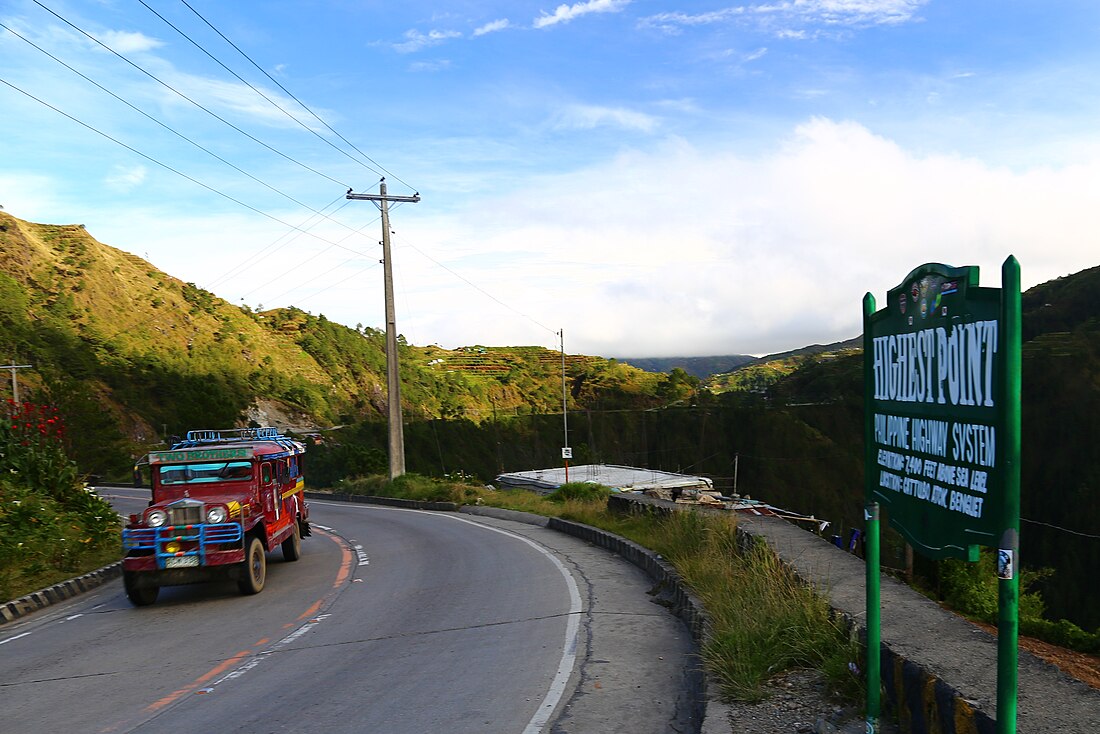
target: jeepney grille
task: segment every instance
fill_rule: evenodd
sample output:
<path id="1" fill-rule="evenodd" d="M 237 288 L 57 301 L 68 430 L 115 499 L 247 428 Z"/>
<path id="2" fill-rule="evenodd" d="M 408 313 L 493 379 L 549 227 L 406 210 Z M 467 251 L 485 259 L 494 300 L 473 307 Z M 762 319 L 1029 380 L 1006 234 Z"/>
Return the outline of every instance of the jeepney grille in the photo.
<path id="1" fill-rule="evenodd" d="M 200 503 L 195 505 L 171 506 L 167 508 L 168 520 L 168 525 L 196 525 L 201 523 L 203 518 L 202 512 L 203 507 Z"/>

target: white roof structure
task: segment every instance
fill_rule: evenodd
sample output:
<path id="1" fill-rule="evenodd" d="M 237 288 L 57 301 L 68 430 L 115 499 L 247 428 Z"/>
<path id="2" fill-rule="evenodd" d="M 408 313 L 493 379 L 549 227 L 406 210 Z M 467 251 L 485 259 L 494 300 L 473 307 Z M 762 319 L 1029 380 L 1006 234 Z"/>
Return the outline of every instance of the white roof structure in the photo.
<path id="1" fill-rule="evenodd" d="M 641 468 L 602 464 L 572 466 L 567 469 L 569 482 L 592 482 L 623 491 L 642 490 L 657 488 L 669 489 L 678 488 L 693 488 L 712 490 L 714 485 L 709 478 Z M 561 467 L 520 472 L 504 473 L 496 477 L 496 484 L 506 488 L 524 488 L 543 493 L 550 493 L 566 482 L 566 469 Z"/>

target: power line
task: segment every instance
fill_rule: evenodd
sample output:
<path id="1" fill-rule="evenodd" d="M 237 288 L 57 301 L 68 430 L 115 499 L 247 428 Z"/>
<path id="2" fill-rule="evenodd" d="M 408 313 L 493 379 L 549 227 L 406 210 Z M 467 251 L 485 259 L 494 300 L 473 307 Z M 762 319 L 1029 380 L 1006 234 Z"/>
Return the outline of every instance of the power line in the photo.
<path id="1" fill-rule="evenodd" d="M 310 128 L 275 101 L 231 69 L 187 34 L 142 0 L 137 1 L 147 9 L 231 75 L 247 86 L 289 118 L 322 141 L 354 162 L 365 167 L 372 172 L 380 176 L 385 175 L 380 171 L 375 169 L 356 159 Z M 244 55 L 237 46 L 230 41 L 184 1 L 185 5 L 224 39 L 228 43 Z M 296 102 L 308 111 L 313 114 L 303 103 L 294 98 Z"/>
<path id="2" fill-rule="evenodd" d="M 301 264 L 295 264 L 279 275 L 272 278 L 267 282 L 243 294 L 242 298 L 246 297 L 259 290 L 272 282 L 279 280 L 297 271 L 301 268 Z M 337 245 L 334 243 L 320 252 L 314 257 L 318 257 Z M 364 227 L 374 223 L 375 220 L 363 226 Z M 286 292 L 292 292 L 297 289 L 297 287 Z M 338 265 L 333 268 L 334 269 L 341 266 Z M 350 261 L 349 259 L 345 264 Z M 331 272 L 330 268 L 330 271 L 325 272 Z"/>
<path id="3" fill-rule="evenodd" d="M 211 287 L 224 282 L 244 272 L 260 262 L 261 256 L 274 254 L 291 243 L 306 231 L 307 225 L 310 230 L 319 223 L 318 214 L 327 219 L 323 212 L 344 197 L 340 196 L 325 206 L 320 212 L 310 216 L 305 220 L 294 230 L 286 232 L 278 237 L 269 244 L 255 253 L 249 256 L 211 283 Z M 341 245 L 337 242 L 321 239 L 329 244 L 325 249 L 309 258 L 310 259 L 316 258 L 333 247 Z M 352 230 L 351 234 L 345 236 L 340 242 L 347 240 L 353 234 L 358 234 L 362 230 Z M 336 211 L 341 210 L 347 203 L 343 203 Z M 357 254 L 362 254 L 353 250 Z"/>
<path id="4" fill-rule="evenodd" d="M 415 188 L 388 170 L 361 150 L 333 128 L 324 120 L 273 77 L 196 10 L 185 0 L 180 1 L 258 70 L 273 83 L 296 102 L 305 110 L 341 140 L 377 167 L 386 175 L 406 185 L 409 189 L 416 190 Z M 333 145 L 340 152 L 354 160 L 350 155 Z M 330 141 L 318 135 L 323 140 L 330 145 L 332 145 Z M 144 5 L 144 0 L 138 0 Z M 355 161 L 362 165 L 361 161 Z"/>
<path id="5" fill-rule="evenodd" d="M 558 330 L 548 327 L 527 314 L 506 303 L 457 272 L 436 260 L 403 237 L 398 234 L 398 238 L 402 240 L 405 244 L 436 265 L 454 276 L 508 310 L 513 312 L 552 334 L 556 335 Z"/>
<path id="6" fill-rule="evenodd" d="M 372 263 L 366 267 L 336 282 L 331 284 L 326 288 L 297 300 L 298 304 L 304 302 L 319 295 L 327 290 L 334 288 L 375 268 L 378 267 L 378 263 Z"/>
<path id="7" fill-rule="evenodd" d="M 51 9 L 44 5 L 38 0 L 31 0 L 37 5 L 115 56 L 122 60 L 135 69 L 177 95 L 239 133 L 288 161 L 343 187 L 348 188 L 347 184 L 339 181 L 316 169 L 291 157 L 253 136 L 181 92 L 138 65 L 128 59 Z"/>
<path id="8" fill-rule="evenodd" d="M 197 185 L 240 206 L 286 227 L 308 235 L 329 244 L 335 244 L 320 236 L 307 231 L 298 226 L 291 224 L 198 180 L 187 174 L 140 151 L 127 144 L 63 111 L 57 107 L 39 98 L 6 80 L 0 78 L 1 83 L 61 115 L 83 127 L 130 151 L 136 155 Z M 340 247 L 361 256 L 367 257 L 365 254 L 351 248 L 335 243 Z"/>
<path id="9" fill-rule="evenodd" d="M 354 232 L 357 231 L 348 225 L 328 217 L 305 203 L 269 184 L 239 167 L 158 119 L 154 117 L 105 87 L 0 21 L 0 27 L 17 37 L 99 89 L 159 126 L 257 183 L 292 202 Z"/>
<path id="10" fill-rule="evenodd" d="M 1100 535 L 1094 534 L 1090 534 L 1072 530 L 1045 522 L 1037 521 L 1026 518 L 1020 518 L 1024 522 L 1047 527 L 1074 535 L 1087 538 L 1096 539 L 1100 539 Z"/>

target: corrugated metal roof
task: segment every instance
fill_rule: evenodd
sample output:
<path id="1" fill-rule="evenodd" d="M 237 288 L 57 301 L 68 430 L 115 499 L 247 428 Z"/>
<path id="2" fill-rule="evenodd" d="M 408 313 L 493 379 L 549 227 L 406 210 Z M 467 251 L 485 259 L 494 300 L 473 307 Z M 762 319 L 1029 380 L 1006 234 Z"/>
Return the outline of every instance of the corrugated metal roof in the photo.
<path id="1" fill-rule="evenodd" d="M 709 478 L 641 468 L 602 464 L 570 466 L 568 470 L 568 482 L 593 482 L 624 491 L 657 488 L 667 489 L 693 487 L 710 490 L 714 486 Z M 529 471 L 505 473 L 497 476 L 496 481 L 501 486 L 514 488 L 521 487 L 548 493 L 556 489 L 566 482 L 566 470 L 563 466 Z"/>

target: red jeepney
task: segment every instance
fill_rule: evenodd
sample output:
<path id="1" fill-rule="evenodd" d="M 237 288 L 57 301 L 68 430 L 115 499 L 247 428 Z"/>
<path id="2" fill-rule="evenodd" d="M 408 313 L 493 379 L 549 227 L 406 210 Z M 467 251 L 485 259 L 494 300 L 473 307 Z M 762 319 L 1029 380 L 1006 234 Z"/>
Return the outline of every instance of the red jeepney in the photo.
<path id="1" fill-rule="evenodd" d="M 274 428 L 193 431 L 166 451 L 152 452 L 146 457 L 151 476 L 152 500 L 142 514 L 133 514 L 123 532 L 123 577 L 127 596 L 136 607 L 154 604 L 161 586 L 197 583 L 224 578 L 236 580 L 243 594 L 256 594 L 263 589 L 266 576 L 266 552 L 280 545 L 285 561 L 299 560 L 302 537 L 310 535 L 303 477 L 304 445 L 281 434 Z"/>

